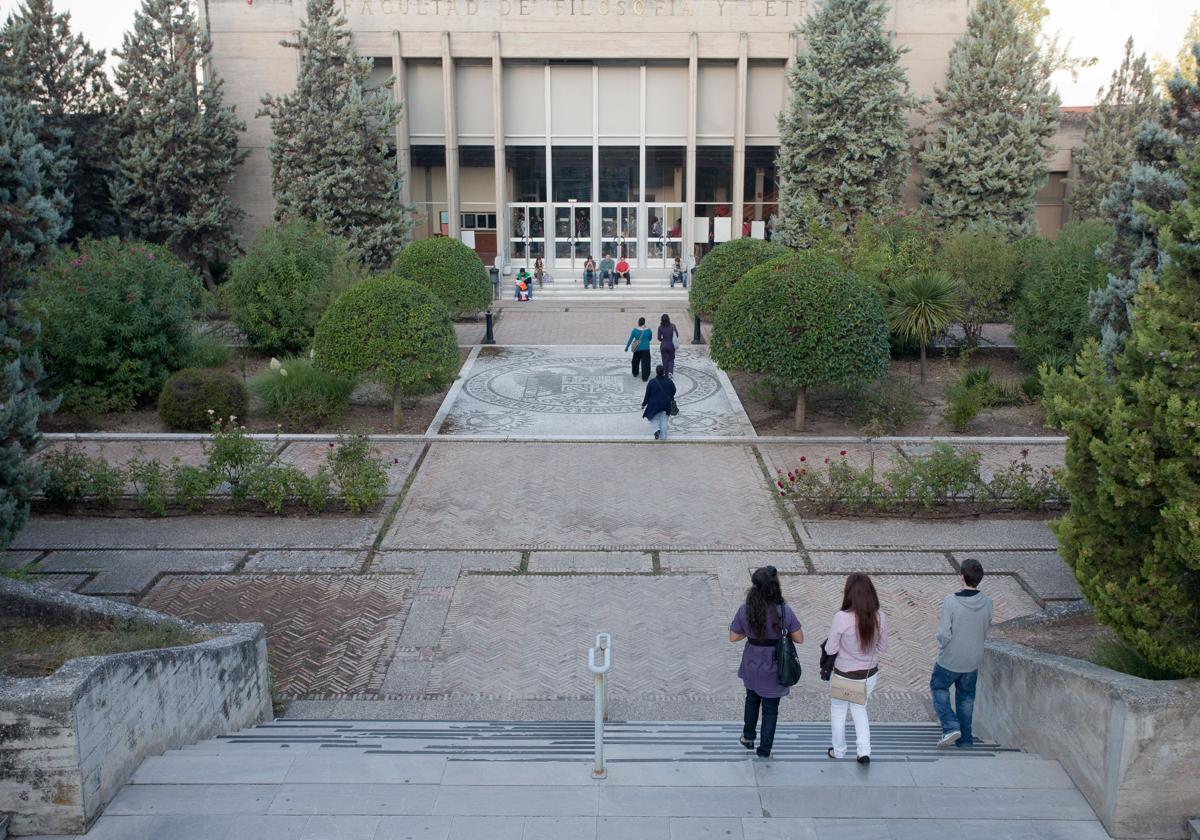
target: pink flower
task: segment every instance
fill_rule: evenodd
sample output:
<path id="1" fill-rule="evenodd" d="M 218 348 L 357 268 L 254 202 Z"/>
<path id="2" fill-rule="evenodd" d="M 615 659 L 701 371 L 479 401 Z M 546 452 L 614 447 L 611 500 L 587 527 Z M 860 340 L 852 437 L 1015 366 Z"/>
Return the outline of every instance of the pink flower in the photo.
<path id="1" fill-rule="evenodd" d="M 151 252 L 147 255 L 149 260 L 154 260 L 155 258 L 155 254 Z"/>
<path id="2" fill-rule="evenodd" d="M 83 262 L 82 258 L 75 258 L 71 263 L 73 267 L 78 268 L 82 266 Z"/>
<path id="3" fill-rule="evenodd" d="M 845 457 L 847 455 L 847 451 L 845 450 L 841 450 L 839 454 L 841 457 Z"/>

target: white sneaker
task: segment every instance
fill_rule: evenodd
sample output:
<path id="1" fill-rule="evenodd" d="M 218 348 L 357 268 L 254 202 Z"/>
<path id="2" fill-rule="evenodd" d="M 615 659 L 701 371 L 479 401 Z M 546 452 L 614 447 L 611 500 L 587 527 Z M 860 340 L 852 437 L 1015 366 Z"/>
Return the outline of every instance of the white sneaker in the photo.
<path id="1" fill-rule="evenodd" d="M 942 748 L 952 746 L 961 738 L 961 732 L 957 730 L 944 734 L 939 741 L 937 747 Z"/>

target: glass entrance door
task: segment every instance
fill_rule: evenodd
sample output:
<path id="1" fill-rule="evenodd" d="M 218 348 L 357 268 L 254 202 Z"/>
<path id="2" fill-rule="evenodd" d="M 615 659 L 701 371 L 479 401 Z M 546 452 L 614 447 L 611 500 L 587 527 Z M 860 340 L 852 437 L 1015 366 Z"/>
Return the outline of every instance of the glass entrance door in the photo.
<path id="1" fill-rule="evenodd" d="M 554 205 L 554 265 L 557 269 L 569 271 L 582 271 L 588 255 L 592 252 L 591 237 L 591 206 L 586 204 L 572 203 Z"/>
<path id="2" fill-rule="evenodd" d="M 669 270 L 673 265 L 675 257 L 682 257 L 683 239 L 684 204 L 652 204 L 647 206 L 646 252 L 648 268 Z"/>
<path id="3" fill-rule="evenodd" d="M 545 257 L 545 229 L 544 220 L 545 206 L 540 204 L 509 204 L 510 236 L 508 259 L 514 270 L 524 268 L 532 272 L 536 259 Z"/>
<path id="4" fill-rule="evenodd" d="M 606 255 L 617 261 L 623 258 L 636 265 L 638 254 L 638 205 L 617 205 L 600 206 L 601 222 L 601 258 Z"/>

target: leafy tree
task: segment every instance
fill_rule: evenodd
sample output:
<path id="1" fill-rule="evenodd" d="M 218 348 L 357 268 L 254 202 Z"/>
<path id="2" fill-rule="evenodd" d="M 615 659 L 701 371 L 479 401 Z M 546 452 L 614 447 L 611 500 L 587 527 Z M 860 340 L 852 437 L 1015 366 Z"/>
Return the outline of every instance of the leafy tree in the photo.
<path id="1" fill-rule="evenodd" d="M 1143 122 L 1154 117 L 1160 107 L 1153 80 L 1144 55 L 1133 56 L 1133 39 L 1129 38 L 1126 43 L 1123 62 L 1113 74 L 1109 87 L 1100 91 L 1096 108 L 1088 117 L 1082 147 L 1075 151 L 1074 158 L 1079 175 L 1071 179 L 1071 202 L 1074 215 L 1081 220 L 1101 216 L 1101 203 L 1109 194 L 1114 184 L 1126 176 L 1134 157 L 1134 137 Z"/>
<path id="2" fill-rule="evenodd" d="M 960 295 L 960 321 L 968 346 L 974 347 L 978 344 L 983 324 L 1001 321 L 1007 317 L 1008 307 L 1017 289 L 1017 276 L 1020 260 L 1017 250 L 1005 240 L 1004 234 L 997 228 L 990 227 L 974 230 L 957 231 L 947 238 L 938 254 L 937 265 L 955 281 Z"/>
<path id="3" fill-rule="evenodd" d="M 492 293 L 487 270 L 476 253 L 457 239 L 439 236 L 417 241 L 405 247 L 392 265 L 392 274 L 415 281 L 432 291 L 446 307 L 452 319 L 475 315 L 488 308 Z"/>
<path id="4" fill-rule="evenodd" d="M 455 378 L 459 365 L 457 339 L 446 308 L 433 293 L 416 282 L 391 276 L 384 276 L 366 280 L 352 287 L 335 300 L 326 311 L 317 328 L 314 340 L 314 357 L 318 368 L 352 379 L 362 378 L 385 386 L 393 392 L 394 423 L 399 424 L 402 411 L 402 399 L 408 395 L 435 392 Z"/>
<path id="5" fill-rule="evenodd" d="M 1195 44 L 1200 43 L 1200 12 L 1193 12 L 1183 38 L 1182 45 L 1173 62 L 1162 56 L 1156 56 L 1153 63 L 1154 78 L 1163 97 L 1169 95 L 1169 83 L 1176 75 L 1180 75 L 1187 81 L 1195 83 L 1200 82 L 1199 65 L 1193 48 Z"/>
<path id="6" fill-rule="evenodd" d="M 1078 79 L 1079 70 L 1093 66 L 1099 62 L 1096 57 L 1071 56 L 1071 41 L 1063 42 L 1061 32 L 1050 34 L 1045 31 L 1045 22 L 1049 15 L 1047 0 L 1009 0 L 1015 9 L 1019 23 L 1039 40 L 1040 47 L 1050 63 L 1052 71 L 1067 70 L 1074 79 Z"/>
<path id="7" fill-rule="evenodd" d="M 944 330 L 961 315 L 958 299 L 958 287 L 954 279 L 944 272 L 922 272 L 904 277 L 892 286 L 892 296 L 887 309 L 889 319 L 893 332 L 902 340 L 918 343 L 920 352 L 920 380 L 923 385 L 926 381 L 926 349 L 929 342 Z"/>
<path id="8" fill-rule="evenodd" d="M 189 0 L 143 0 L 131 33 L 126 33 L 114 78 L 119 95 L 114 121 L 118 136 L 113 196 L 124 225 L 134 237 L 167 246 L 203 278 L 210 289 L 216 288 L 210 264 L 230 258 L 238 249 L 232 226 L 245 215 L 231 199 L 226 189 L 248 152 L 238 150 L 238 135 L 246 126 L 223 102 L 222 81 L 209 71 L 201 84 L 198 69 L 207 66 L 211 43 L 196 21 Z"/>
<path id="9" fill-rule="evenodd" d="M 1134 138 L 1134 160 L 1126 176 L 1115 185 L 1101 205 L 1102 212 L 1114 227 L 1113 241 L 1102 253 L 1109 265 L 1109 277 L 1105 287 L 1092 293 L 1089 300 L 1092 318 L 1101 328 L 1100 351 L 1107 361 L 1119 354 L 1129 327 L 1131 302 L 1140 283 L 1153 282 L 1161 271 L 1163 256 L 1152 214 L 1165 211 L 1184 196 L 1186 188 L 1181 172 L 1200 137 L 1200 85 L 1177 74 L 1168 85 L 1169 94 L 1160 108 L 1157 120 L 1143 122 Z M 1199 43 L 1194 46 L 1195 54 L 1200 55 Z"/>
<path id="10" fill-rule="evenodd" d="M 6 550 L 14 535 L 27 521 L 30 498 L 41 489 L 43 478 L 38 465 L 28 457 L 40 440 L 37 425 L 39 417 L 54 407 L 41 401 L 36 386 L 44 373 L 36 346 L 39 323 L 26 315 L 22 300 L 31 282 L 31 271 L 53 247 L 64 227 L 61 216 L 67 204 L 52 185 L 59 182 L 54 168 L 60 163 L 51 151 L 38 142 L 40 122 L 34 110 L 8 93 L 6 61 L 0 56 L 0 292 L 3 296 L 3 319 L 0 323 L 0 474 L 0 550 Z"/>
<path id="11" fill-rule="evenodd" d="M 880 219 L 864 218 L 846 243 L 848 266 L 862 279 L 868 282 L 885 300 L 889 298 L 894 284 L 914 275 L 933 269 L 936 252 L 937 233 L 924 214 L 901 211 Z"/>
<path id="12" fill-rule="evenodd" d="M 692 313 L 710 321 L 714 318 L 721 302 L 725 296 L 748 271 L 761 264 L 789 253 L 788 249 L 777 243 L 751 238 L 738 238 L 719 244 L 706 254 L 694 269 L 689 289 L 689 305 Z"/>
<path id="13" fill-rule="evenodd" d="M 369 90 L 365 87 L 373 66 L 372 59 L 359 57 L 351 45 L 351 34 L 345 17 L 336 9 L 334 0 L 308 0 L 307 20 L 296 41 L 282 41 L 281 45 L 301 51 L 297 84 L 292 94 L 264 96 L 259 116 L 270 116 L 273 135 L 270 151 L 277 220 L 295 216 L 322 222 L 330 232 L 349 241 L 366 264 L 377 269 L 386 269 L 401 248 L 408 225 L 405 210 L 399 202 L 399 177 L 390 158 L 399 111 L 387 89 Z"/>
<path id="14" fill-rule="evenodd" d="M 726 295 L 716 314 L 711 346 L 712 357 L 724 368 L 765 374 L 778 384 L 797 390 L 794 424 L 796 430 L 804 429 L 807 388 L 827 385 L 848 387 L 872 382 L 887 372 L 889 361 L 888 328 L 881 299 L 868 285 L 844 268 L 835 257 L 813 248 L 764 263 L 748 272 Z"/>
<path id="15" fill-rule="evenodd" d="M 43 120 L 39 140 L 47 149 L 58 150 L 71 166 L 62 168 L 66 178 L 55 186 L 71 199 L 69 233 L 74 238 L 111 235 L 117 229 L 107 182 L 111 172 L 111 155 L 106 134 L 108 101 L 112 90 L 104 71 L 105 52 L 95 51 L 81 35 L 72 35 L 69 13 L 55 13 L 52 0 L 25 0 L 0 28 L 0 51 L 7 51 L 14 71 L 12 79 L 14 96 L 32 105 Z"/>
<path id="16" fill-rule="evenodd" d="M 1152 219 L 1162 234 L 1170 260 L 1157 283 L 1143 284 L 1136 293 L 1129 339 L 1109 370 L 1091 344 L 1080 355 L 1076 368 L 1059 374 L 1043 369 L 1049 420 L 1068 431 L 1066 486 L 1071 500 L 1069 512 L 1054 526 L 1061 551 L 1099 617 L 1127 643 L 1158 667 L 1193 677 L 1200 676 L 1200 447 L 1200 160 L 1193 154 L 1186 174 L 1188 199 Z"/>
<path id="17" fill-rule="evenodd" d="M 1097 255 L 1097 250 L 1112 239 L 1112 228 L 1102 220 L 1093 219 L 1067 225 L 1059 231 L 1056 240 L 1031 260 L 1012 313 L 1015 341 L 1022 357 L 1027 364 L 1034 366 L 1055 355 L 1074 358 L 1088 338 L 1098 338 L 1098 329 L 1090 322 L 1087 301 L 1090 292 L 1104 285 L 1106 278 L 1105 264 Z"/>
<path id="18" fill-rule="evenodd" d="M 921 100 L 909 94 L 907 76 L 900 59 L 909 50 L 896 46 L 883 27 L 888 5 L 882 0 L 822 0 L 802 25 L 805 46 L 788 75 L 790 98 L 787 112 L 780 117 L 780 146 L 776 165 L 780 187 L 780 210 L 774 236 L 782 244 L 797 247 L 807 243 L 807 226 L 814 213 L 819 222 L 854 225 L 861 215 L 878 215 L 898 204 L 910 167 L 908 111 L 921 107 Z"/>
<path id="19" fill-rule="evenodd" d="M 947 227 L 968 227 L 983 224 L 998 225 L 1011 239 L 1033 232 L 1035 196 L 1047 177 L 1052 140 L 1058 125 L 1059 98 L 1050 85 L 1051 66 L 1039 49 L 1034 35 L 1020 24 L 1008 0 L 979 0 L 968 17 L 967 31 L 952 48 L 945 86 L 936 90 L 939 112 L 919 159 L 925 174 L 925 203 L 939 223 Z"/>
<path id="20" fill-rule="evenodd" d="M 329 302 L 354 281 L 355 270 L 345 240 L 329 235 L 320 224 L 297 219 L 262 229 L 245 255 L 238 258 L 229 266 L 228 279 L 221 290 L 233 321 L 245 333 L 252 347 L 273 354 L 294 353 L 308 350 L 317 324 Z"/>

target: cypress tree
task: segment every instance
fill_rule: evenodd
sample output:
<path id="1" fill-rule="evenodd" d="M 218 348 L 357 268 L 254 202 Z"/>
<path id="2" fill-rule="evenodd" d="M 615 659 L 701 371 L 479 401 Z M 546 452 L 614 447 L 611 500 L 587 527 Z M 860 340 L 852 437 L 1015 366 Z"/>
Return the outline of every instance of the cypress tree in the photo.
<path id="1" fill-rule="evenodd" d="M 852 228 L 863 213 L 877 218 L 899 203 L 910 164 L 908 112 L 921 106 L 921 100 L 909 94 L 907 75 L 899 60 L 909 50 L 897 47 L 883 27 L 887 8 L 884 0 L 823 0 L 801 26 L 805 44 L 789 74 L 790 98 L 787 112 L 780 117 L 780 146 L 777 162 L 780 191 L 780 214 L 774 234 L 782 244 L 796 246 L 807 243 L 807 227 L 812 221 Z"/>
<path id="2" fill-rule="evenodd" d="M 107 111 L 111 88 L 104 70 L 105 52 L 95 51 L 81 35 L 72 35 L 69 13 L 55 13 L 52 0 L 25 0 L 0 29 L 0 48 L 8 52 L 14 73 L 11 83 L 15 97 L 33 106 L 43 121 L 39 139 L 43 146 L 71 162 L 60 169 L 66 176 L 58 186 L 71 201 L 70 213 L 63 219 L 72 239 L 109 236 L 116 232 L 116 222 L 107 182 L 111 174 L 111 153 L 106 131 Z"/>
<path id="3" fill-rule="evenodd" d="M 1134 57 L 1133 38 L 1126 41 L 1124 58 L 1107 89 L 1100 92 L 1097 106 L 1087 119 L 1082 147 L 1075 152 L 1074 158 L 1079 174 L 1070 181 L 1073 214 L 1080 219 L 1101 216 L 1101 201 L 1107 197 L 1115 183 L 1124 177 L 1133 161 L 1135 136 L 1142 123 L 1157 113 L 1159 105 L 1152 74 L 1144 54 Z"/>
<path id="4" fill-rule="evenodd" d="M 270 149 L 277 220 L 295 216 L 322 223 L 331 234 L 347 239 L 364 262 L 375 268 L 386 268 L 401 249 L 407 222 L 405 210 L 399 202 L 399 182 L 392 155 L 399 110 L 386 89 L 366 90 L 366 84 L 373 67 L 372 59 L 359 57 L 350 44 L 350 33 L 346 19 L 335 7 L 334 0 L 308 0 L 307 20 L 296 41 L 281 41 L 281 45 L 301 51 L 297 84 L 292 94 L 264 96 L 259 116 L 270 116 L 273 133 Z"/>
<path id="5" fill-rule="evenodd" d="M 202 84 L 198 70 L 206 65 L 211 46 L 192 12 L 189 0 L 143 0 L 131 33 L 126 33 L 115 78 L 120 97 L 114 120 L 119 133 L 113 194 L 126 231 L 137 238 L 166 245 L 215 288 L 210 263 L 228 259 L 238 248 L 232 226 L 244 216 L 225 191 L 246 153 L 238 150 L 238 135 L 246 127 L 223 102 L 222 81 L 210 74 Z"/>
<path id="6" fill-rule="evenodd" d="M 1200 88 L 1195 81 L 1178 74 L 1168 83 L 1168 96 L 1160 107 L 1157 119 L 1144 121 L 1135 134 L 1133 161 L 1124 178 L 1115 184 L 1101 204 L 1101 212 L 1114 226 L 1114 240 L 1102 253 L 1109 265 L 1108 285 L 1088 296 L 1092 319 L 1101 329 L 1100 353 L 1110 362 L 1121 351 L 1131 320 L 1130 306 L 1140 283 L 1154 281 L 1160 273 L 1164 257 L 1152 214 L 1165 211 L 1186 194 L 1186 184 L 1182 175 L 1187 161 L 1200 137 Z M 1193 50 L 1200 56 L 1200 43 Z"/>
<path id="7" fill-rule="evenodd" d="M 22 311 L 22 299 L 31 282 L 31 271 L 53 247 L 63 231 L 61 212 L 66 209 L 66 201 L 54 185 L 62 182 L 61 160 L 38 141 L 41 122 L 32 108 L 8 93 L 6 81 L 14 77 L 6 71 L 7 60 L 0 54 L 0 292 L 3 296 L 3 317 L 0 325 L 0 549 L 5 550 L 28 518 L 30 498 L 40 489 L 42 481 L 38 465 L 28 457 L 39 441 L 37 418 L 53 408 L 40 400 L 35 386 L 43 374 L 40 358 L 35 348 L 39 325 Z"/>
<path id="8" fill-rule="evenodd" d="M 939 112 L 919 159 L 924 171 L 925 205 L 942 226 L 997 226 L 1014 238 L 1034 233 L 1035 194 L 1046 180 L 1052 139 L 1058 126 L 1059 98 L 1050 85 L 1050 65 L 1039 49 L 1034 33 L 1021 26 L 1008 0 L 980 0 L 968 18 L 967 29 L 952 50 L 945 86 L 935 91 Z"/>

